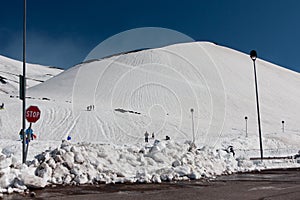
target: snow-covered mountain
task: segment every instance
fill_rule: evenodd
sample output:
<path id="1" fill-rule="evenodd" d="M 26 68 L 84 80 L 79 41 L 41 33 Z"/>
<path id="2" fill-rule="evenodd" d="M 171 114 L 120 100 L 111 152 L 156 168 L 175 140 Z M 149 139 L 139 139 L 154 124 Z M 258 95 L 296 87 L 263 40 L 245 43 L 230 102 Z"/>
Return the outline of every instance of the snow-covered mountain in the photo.
<path id="1" fill-rule="evenodd" d="M 211 146 L 231 143 L 244 148 L 254 148 L 253 144 L 258 144 L 256 106 L 254 84 L 253 64 L 248 55 L 228 48 L 205 42 L 195 42 L 170 46 L 110 57 L 105 59 L 82 63 L 42 83 L 30 88 L 27 94 L 29 98 L 28 104 L 38 105 L 42 111 L 42 117 L 34 126 L 40 140 L 61 140 L 70 135 L 74 141 L 83 141 L 121 144 L 143 142 L 145 130 L 160 138 L 170 137 L 177 140 L 192 140 L 194 136 L 197 143 Z M 262 130 L 265 144 L 272 148 L 277 148 L 279 144 L 297 146 L 300 138 L 298 114 L 300 107 L 297 103 L 300 96 L 300 77 L 297 73 L 259 59 L 256 61 L 257 67 L 260 102 L 261 106 Z M 1 116 L 3 134 L 0 137 L 4 139 L 17 139 L 20 126 L 20 112 L 20 100 L 8 98 L 3 100 L 6 104 L 6 114 Z M 41 66 L 32 66 L 32 72 L 28 66 L 28 74 L 39 71 Z M 248 116 L 247 139 L 245 129 L 245 116 Z M 194 134 L 192 128 L 191 108 L 193 108 Z M 283 119 L 285 123 L 285 133 L 281 131 Z M 243 147 L 240 140 L 246 141 Z M 88 112 L 88 107 L 95 108 Z"/>
<path id="2" fill-rule="evenodd" d="M 252 60 L 247 55 L 228 48 L 205 42 L 196 42 L 169 46 L 163 48 L 147 50 L 80 64 L 43 83 L 31 88 L 27 93 L 33 98 L 45 98 L 57 103 L 50 108 L 41 102 L 34 102 L 41 105 L 45 114 L 41 123 L 37 124 L 42 139 L 60 139 L 70 135 L 77 141 L 89 141 L 121 143 L 131 143 L 143 140 L 144 131 L 153 132 L 163 139 L 166 135 L 179 140 L 192 139 L 191 113 L 189 109 L 194 108 L 195 135 L 196 141 L 202 144 L 215 145 L 217 141 L 236 139 L 240 137 L 246 137 L 244 116 L 248 116 L 248 135 L 257 143 L 257 122 L 253 66 Z M 256 61 L 257 67 L 263 136 L 272 140 L 268 141 L 275 145 L 276 141 L 295 143 L 294 140 L 289 140 L 291 134 L 299 139 L 299 121 L 298 114 L 300 110 L 298 102 L 300 97 L 300 78 L 299 74 L 260 59 Z M 282 120 L 286 121 L 285 133 L 281 132 Z M 87 111 L 88 105 L 95 105 L 95 110 Z"/>
<path id="3" fill-rule="evenodd" d="M 23 74 L 22 68 L 23 70 L 23 63 L 0 55 L 0 94 L 9 94 L 18 93 L 19 89 L 19 75 Z M 41 83 L 48 79 L 53 77 L 57 75 L 63 71 L 63 70 L 56 68 L 50 67 L 46 67 L 41 65 L 33 64 L 26 64 L 27 87 L 31 87 Z"/>

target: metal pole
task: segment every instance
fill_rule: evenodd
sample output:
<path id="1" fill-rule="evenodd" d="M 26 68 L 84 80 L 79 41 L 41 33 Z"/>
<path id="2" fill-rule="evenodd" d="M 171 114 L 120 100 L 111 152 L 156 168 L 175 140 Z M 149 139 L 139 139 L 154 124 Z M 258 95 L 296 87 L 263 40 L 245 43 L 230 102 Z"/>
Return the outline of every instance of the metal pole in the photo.
<path id="1" fill-rule="evenodd" d="M 26 115 L 25 111 L 26 107 L 26 0 L 24 0 L 24 4 L 23 19 L 23 80 L 23 90 L 24 90 L 22 94 L 24 94 L 22 101 L 22 126 L 23 136 L 22 155 L 22 162 L 25 163 L 26 161 L 26 157 L 25 153 L 26 149 L 25 150 L 26 142 L 26 137 L 25 133 L 26 125 L 25 121 Z"/>
<path id="2" fill-rule="evenodd" d="M 193 114 L 194 110 L 192 107 L 191 109 L 190 112 L 191 110 L 192 120 L 192 127 L 193 139 L 193 143 L 195 143 L 195 139 L 194 126 Z"/>
<path id="3" fill-rule="evenodd" d="M 246 137 L 248 137 L 247 128 L 247 121 L 248 117 L 246 115 L 245 117 L 246 127 L 245 132 L 246 130 Z"/>
<path id="4" fill-rule="evenodd" d="M 25 161 L 26 161 L 28 153 L 29 145 L 31 140 L 32 128 L 32 124 L 31 122 L 28 129 L 28 133 L 26 134 L 27 138 L 27 141 L 25 153 Z"/>
<path id="5" fill-rule="evenodd" d="M 256 69 L 255 60 L 253 60 L 254 68 L 255 81 L 256 95 L 257 110 L 258 120 L 259 135 L 260 147 L 261 161 L 263 158 L 263 154 L 262 139 L 261 129 L 260 114 L 259 106 L 258 91 L 257 80 Z"/>

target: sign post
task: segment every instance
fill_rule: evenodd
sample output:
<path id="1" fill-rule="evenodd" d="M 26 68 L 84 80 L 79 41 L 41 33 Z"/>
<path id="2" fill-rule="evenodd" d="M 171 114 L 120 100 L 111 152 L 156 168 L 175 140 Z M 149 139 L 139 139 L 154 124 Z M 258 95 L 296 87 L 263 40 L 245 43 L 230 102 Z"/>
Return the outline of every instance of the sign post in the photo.
<path id="1" fill-rule="evenodd" d="M 26 146 L 26 150 L 24 147 L 25 145 L 23 145 L 23 156 L 24 160 L 26 161 L 29 145 L 30 140 L 31 138 L 31 134 L 33 134 L 32 128 L 32 123 L 34 123 L 40 119 L 40 115 L 41 113 L 40 109 L 36 106 L 31 106 L 27 108 L 25 114 L 26 114 L 26 118 L 27 120 L 30 124 L 29 128 L 25 131 L 26 130 L 23 130 L 25 134 L 25 138 L 23 134 L 23 143 L 27 145 Z M 25 143 L 24 142 L 25 140 Z"/>
<path id="2" fill-rule="evenodd" d="M 26 0 L 24 0 L 23 13 L 23 75 L 20 76 L 20 98 L 22 101 L 22 130 L 23 142 L 22 149 L 23 147 L 23 152 L 22 163 L 25 163 L 24 151 L 25 149 L 25 128 L 26 124 L 25 119 L 26 98 Z"/>

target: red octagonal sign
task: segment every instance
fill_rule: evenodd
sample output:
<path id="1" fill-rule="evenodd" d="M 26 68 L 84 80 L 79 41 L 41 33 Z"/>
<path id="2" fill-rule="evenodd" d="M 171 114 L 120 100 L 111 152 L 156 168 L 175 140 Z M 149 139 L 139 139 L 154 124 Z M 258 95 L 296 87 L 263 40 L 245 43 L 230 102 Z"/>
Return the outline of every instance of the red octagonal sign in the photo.
<path id="1" fill-rule="evenodd" d="M 26 118 L 28 122 L 33 123 L 34 123 L 40 118 L 40 114 L 41 112 L 37 106 L 29 106 L 31 107 L 27 108 L 26 113 Z"/>

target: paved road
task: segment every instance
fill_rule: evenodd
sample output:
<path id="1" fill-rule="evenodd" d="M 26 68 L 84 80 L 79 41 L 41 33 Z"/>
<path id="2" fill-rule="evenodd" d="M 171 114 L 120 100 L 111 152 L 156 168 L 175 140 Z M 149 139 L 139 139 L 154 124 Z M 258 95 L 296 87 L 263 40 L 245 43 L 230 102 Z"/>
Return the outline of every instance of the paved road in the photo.
<path id="1" fill-rule="evenodd" d="M 300 169 L 293 169 L 291 170 L 275 170 L 256 173 L 236 174 L 228 176 L 223 176 L 211 181 L 189 181 L 173 183 L 153 184 L 126 184 L 106 185 L 71 187 L 63 187 L 59 186 L 54 188 L 47 188 L 43 190 L 39 190 L 35 191 L 36 195 L 35 199 L 40 199 L 51 200 L 55 199 L 72 200 L 95 199 L 108 200 L 116 199 L 125 200 L 158 199 L 162 200 L 177 199 L 195 199 L 214 200 L 219 199 L 228 200 L 226 199 L 234 200 L 238 199 L 247 200 L 287 200 L 289 199 L 300 200 Z M 4 199 L 31 199 L 27 196 L 21 196 L 16 194 L 7 196 Z"/>

